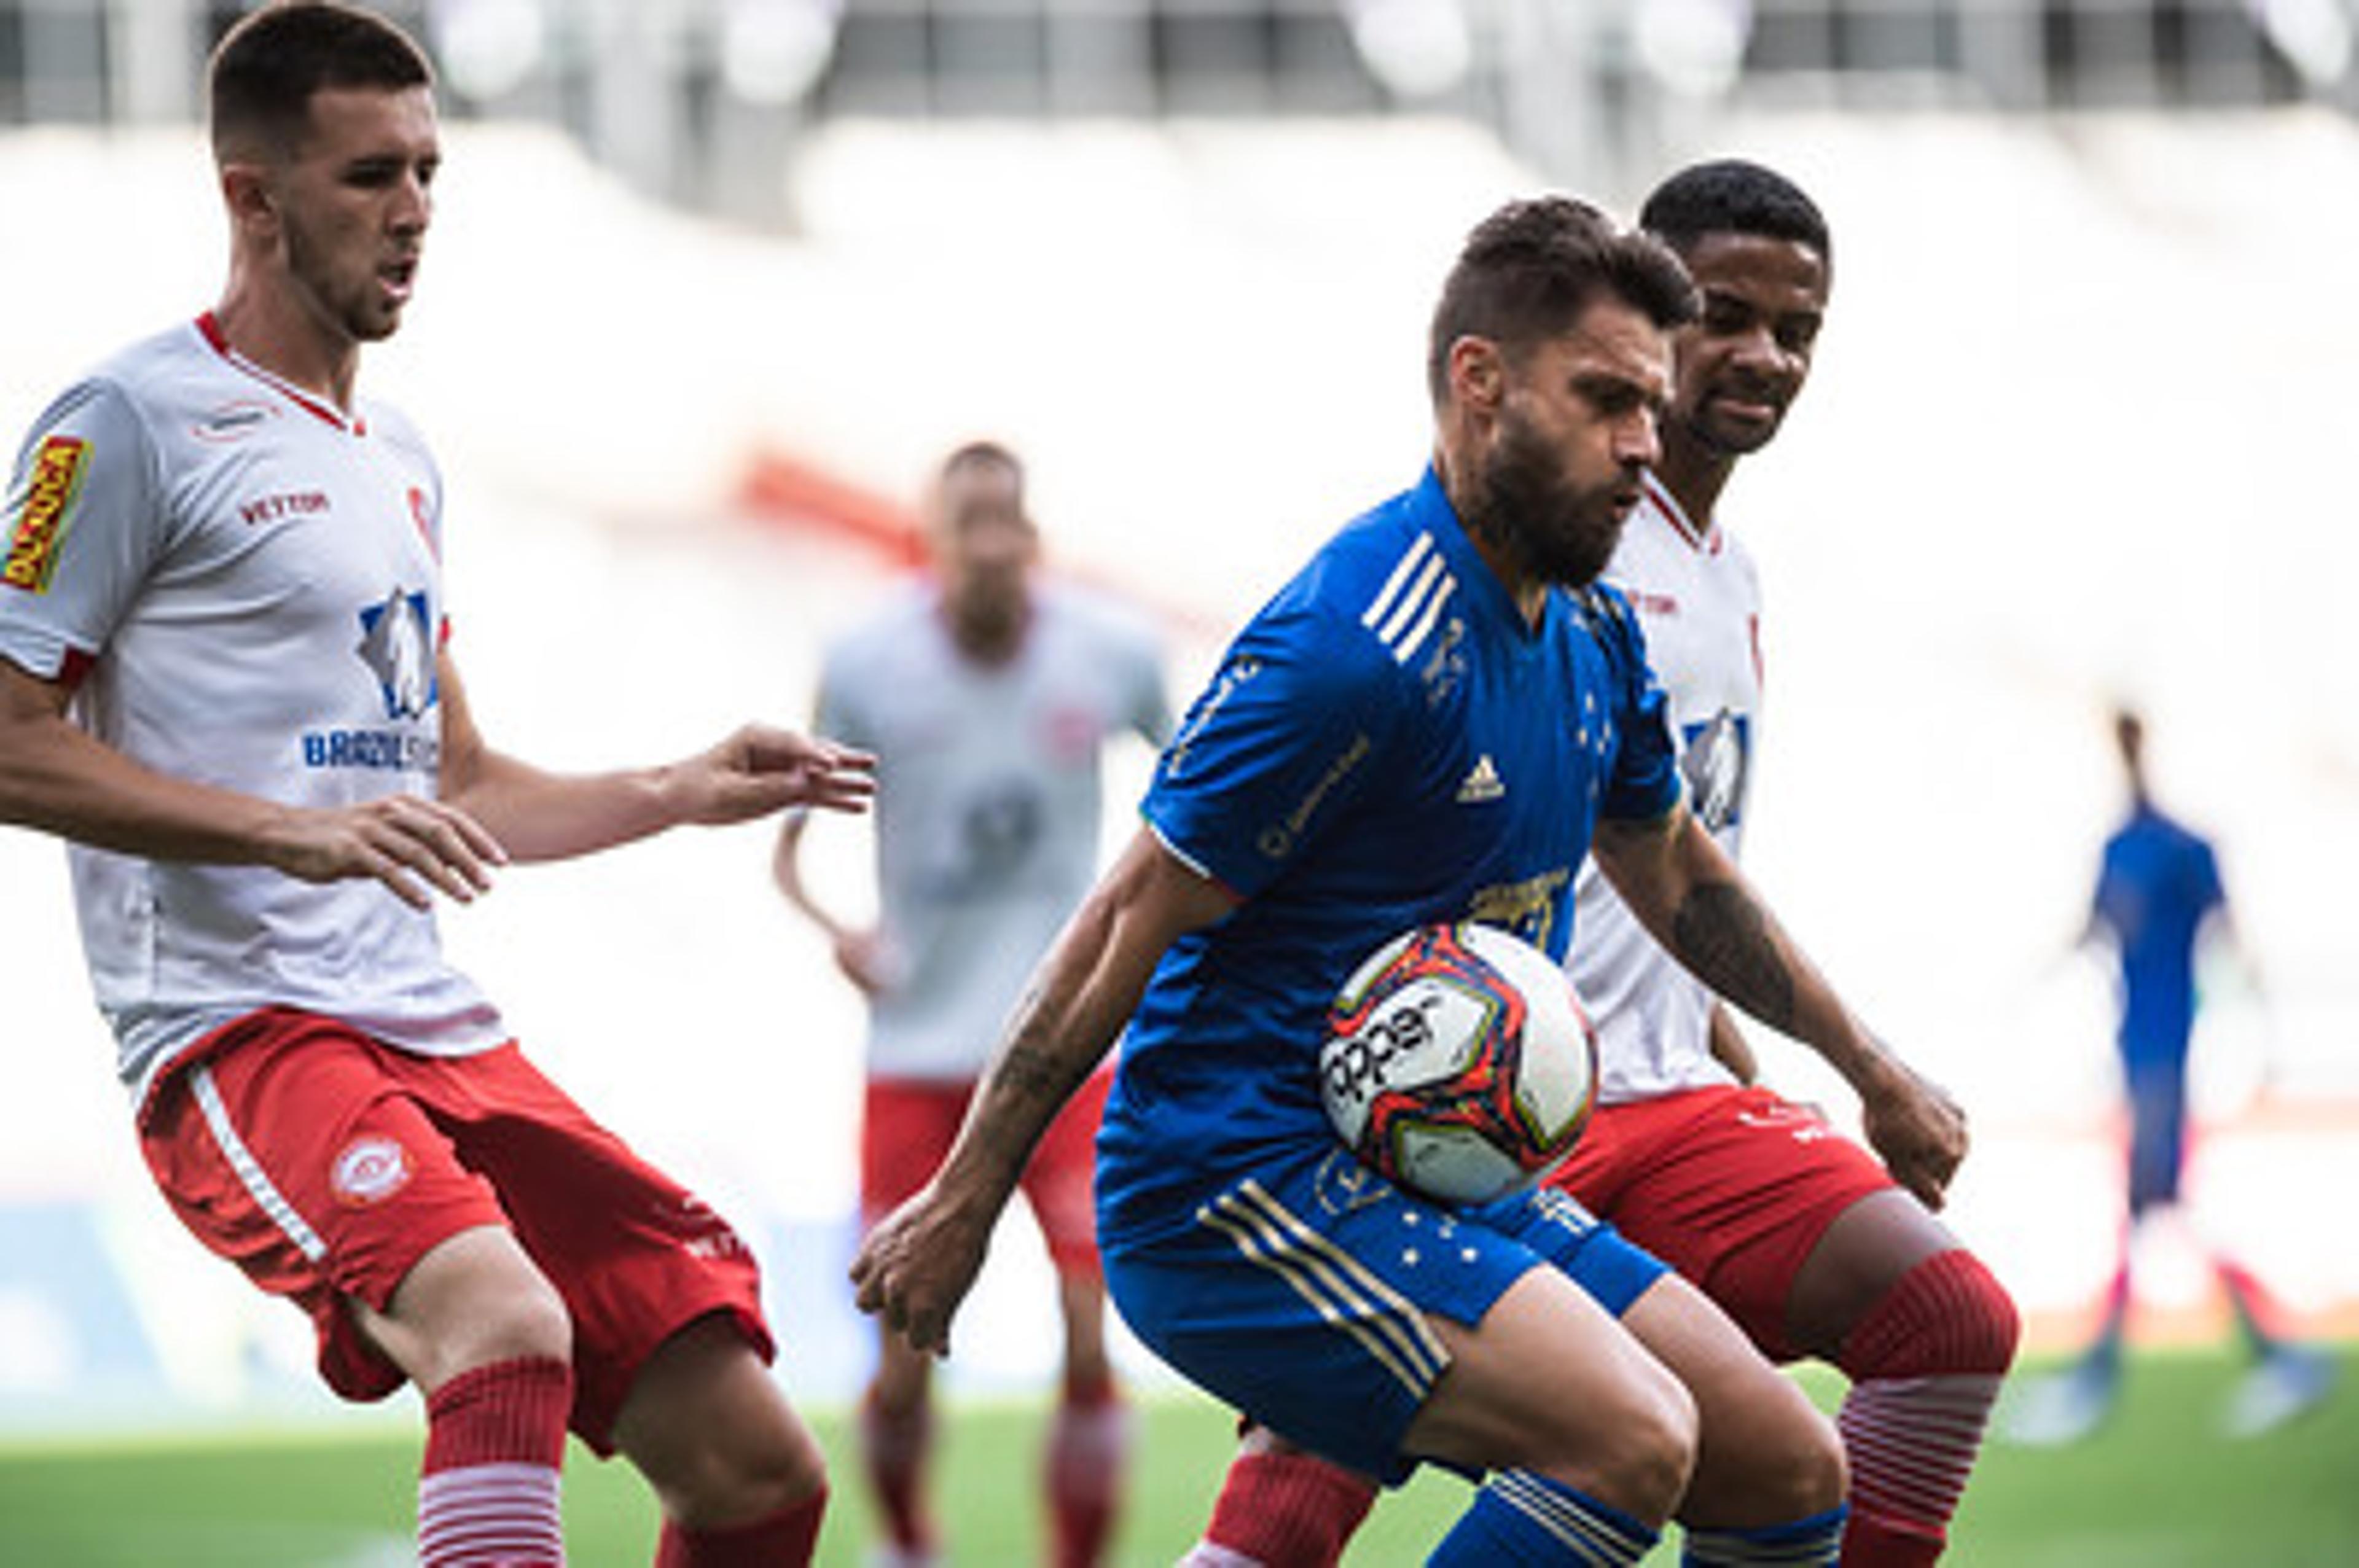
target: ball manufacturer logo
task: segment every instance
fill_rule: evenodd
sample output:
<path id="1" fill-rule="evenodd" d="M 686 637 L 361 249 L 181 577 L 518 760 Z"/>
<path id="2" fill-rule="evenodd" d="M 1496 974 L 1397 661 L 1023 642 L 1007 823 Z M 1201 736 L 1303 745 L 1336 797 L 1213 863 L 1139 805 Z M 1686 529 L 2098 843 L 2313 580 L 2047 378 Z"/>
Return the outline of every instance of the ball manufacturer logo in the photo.
<path id="1" fill-rule="evenodd" d="M 1386 1068 L 1397 1059 L 1422 1051 L 1434 1044 L 1435 1031 L 1430 1015 L 1443 1004 L 1442 998 L 1429 991 L 1399 1000 L 1369 1022 L 1360 1033 L 1340 1043 L 1329 1054 L 1325 1065 L 1332 1094 L 1353 1102 L 1364 1101 L 1386 1086 Z"/>
<path id="2" fill-rule="evenodd" d="M 379 1136 L 364 1136 L 347 1145 L 336 1158 L 332 1171 L 332 1186 L 338 1198 L 350 1206 L 364 1206 L 378 1203 L 405 1186 L 411 1173 L 404 1149 L 393 1140 Z"/>

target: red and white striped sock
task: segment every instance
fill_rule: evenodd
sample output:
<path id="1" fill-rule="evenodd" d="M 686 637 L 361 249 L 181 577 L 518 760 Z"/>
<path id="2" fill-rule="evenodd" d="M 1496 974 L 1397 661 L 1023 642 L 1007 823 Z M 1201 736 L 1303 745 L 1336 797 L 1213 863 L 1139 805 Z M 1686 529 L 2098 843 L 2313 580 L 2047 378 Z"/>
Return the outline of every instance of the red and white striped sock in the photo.
<path id="1" fill-rule="evenodd" d="M 447 1380 L 427 1399 L 429 1426 L 419 1489 L 418 1527 L 420 1568 L 561 1568 L 564 1559 L 560 1502 L 560 1468 L 572 1390 L 571 1368 L 556 1358 L 526 1357 L 474 1368 Z"/>
<path id="2" fill-rule="evenodd" d="M 1905 1274 L 1853 1329 L 1842 1346 L 1838 1364 L 1855 1380 L 1837 1418 L 1851 1472 L 1851 1509 L 1842 1559 L 1848 1568 L 1919 1568 L 1937 1561 L 1979 1449 L 1989 1412 L 2015 1348 L 2020 1324 L 2010 1298 L 1973 1254 L 1960 1249 L 1935 1254 Z"/>

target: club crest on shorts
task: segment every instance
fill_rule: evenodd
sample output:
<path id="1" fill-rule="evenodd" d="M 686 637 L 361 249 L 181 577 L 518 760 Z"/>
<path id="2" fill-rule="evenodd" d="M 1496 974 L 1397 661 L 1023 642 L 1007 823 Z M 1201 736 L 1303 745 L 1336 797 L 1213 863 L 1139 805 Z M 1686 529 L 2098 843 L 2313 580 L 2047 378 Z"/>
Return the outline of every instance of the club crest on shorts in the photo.
<path id="1" fill-rule="evenodd" d="M 406 1185 L 411 1173 L 404 1148 L 392 1139 L 375 1134 L 354 1139 L 336 1156 L 332 1170 L 331 1185 L 339 1201 L 353 1206 L 366 1206 L 383 1201 Z"/>

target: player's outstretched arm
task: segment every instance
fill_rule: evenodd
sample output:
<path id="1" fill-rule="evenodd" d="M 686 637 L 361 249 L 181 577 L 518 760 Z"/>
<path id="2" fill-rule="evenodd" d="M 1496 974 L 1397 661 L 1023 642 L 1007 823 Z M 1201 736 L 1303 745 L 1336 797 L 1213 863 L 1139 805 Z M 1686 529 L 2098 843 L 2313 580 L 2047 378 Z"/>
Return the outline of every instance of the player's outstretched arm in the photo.
<path id="1" fill-rule="evenodd" d="M 100 849 L 156 860 L 200 863 L 266 865 L 309 881 L 375 879 L 414 907 L 429 904 L 432 890 L 463 902 L 489 886 L 491 869 L 506 859 L 497 842 L 462 812 L 438 801 L 398 795 L 337 809 L 299 807 L 167 775 L 143 766 L 89 735 L 65 717 L 72 687 L 61 679 L 34 676 L 7 659 L 0 659 L 0 818 Z"/>
<path id="2" fill-rule="evenodd" d="M 794 806 L 851 812 L 864 809 L 874 792 L 874 759 L 864 752 L 770 726 L 746 725 L 705 752 L 667 765 L 587 774 L 555 774 L 489 748 L 477 728 L 454 663 L 445 653 L 437 665 L 443 726 L 440 781 L 442 800 L 484 825 L 515 860 L 560 860 L 597 851 L 683 825 L 725 825 L 757 818 Z"/>
<path id="3" fill-rule="evenodd" d="M 850 1269 L 860 1310 L 877 1314 L 921 1352 L 948 1353 L 951 1320 L 980 1268 L 988 1238 L 1039 1138 L 1058 1110 L 1090 1075 L 1136 1009 L 1163 953 L 1181 935 L 1228 914 L 1235 902 L 1226 891 L 1181 863 L 1143 828 L 1083 902 L 1035 970 L 974 1095 L 955 1142 L 931 1183 L 870 1232 Z"/>
<path id="4" fill-rule="evenodd" d="M 1849 1011 L 1830 984 L 1786 934 L 1734 863 L 1682 806 L 1655 822 L 1602 822 L 1592 847 L 1601 869 L 1656 940 L 1728 1001 L 1815 1049 L 1860 1094 L 1864 1133 L 1900 1184 L 1935 1209 L 1967 1146 L 1963 1115 L 1953 1100 L 1899 1060 Z"/>
<path id="5" fill-rule="evenodd" d="M 803 872 L 802 842 L 811 818 L 807 811 L 791 808 L 784 814 L 772 856 L 772 879 L 788 903 L 813 924 L 828 939 L 840 972 L 864 996 L 875 997 L 891 989 L 893 964 L 886 936 L 877 925 L 856 926 L 841 920 L 816 893 Z"/>

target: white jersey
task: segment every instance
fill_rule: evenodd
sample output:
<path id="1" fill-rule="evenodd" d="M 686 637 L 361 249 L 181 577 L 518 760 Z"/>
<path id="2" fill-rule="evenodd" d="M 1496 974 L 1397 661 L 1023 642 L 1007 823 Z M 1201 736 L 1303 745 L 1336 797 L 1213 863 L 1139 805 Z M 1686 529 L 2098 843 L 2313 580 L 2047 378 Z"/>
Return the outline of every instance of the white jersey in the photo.
<path id="1" fill-rule="evenodd" d="M 38 676 L 76 679 L 72 719 L 104 744 L 156 772 L 293 805 L 323 807 L 437 789 L 440 726 L 435 660 L 443 618 L 439 556 L 440 480 L 420 439 L 397 413 L 371 403 L 351 418 L 236 355 L 208 317 L 132 346 L 66 392 L 39 416 L 18 458 L 0 519 L 0 654 Z M 98 1003 L 118 1039 L 118 1074 L 137 1098 L 173 1055 L 216 1025 L 275 1004 L 331 1015 L 395 1044 L 434 1054 L 478 1051 L 505 1038 L 497 1014 L 472 984 L 442 961 L 434 922 L 371 880 L 313 885 L 264 867 L 167 862 L 69 845 L 80 929 Z"/>
<path id="2" fill-rule="evenodd" d="M 1723 528 L 1700 533 L 1652 475 L 1604 576 L 1624 591 L 1640 618 L 1652 672 L 1664 690 L 1690 811 L 1734 858 L 1739 848 L 1760 699 L 1757 580 L 1752 560 Z M 1580 873 L 1570 970 L 1600 1035 L 1601 1099 L 1609 1105 L 1693 1087 L 1733 1082 L 1734 1077 L 1710 1053 L 1708 1025 L 1714 995 L 1653 941 L 1592 862 Z"/>
<path id="3" fill-rule="evenodd" d="M 872 1000 L 867 1065 L 872 1075 L 940 1081 L 976 1077 L 1031 969 L 1094 881 L 1100 845 L 1103 746 L 1125 730 L 1160 746 L 1171 726 L 1157 639 L 1113 606 L 1062 585 L 1040 586 L 1021 651 L 1004 666 L 980 667 L 957 650 L 931 585 L 916 586 L 831 649 L 823 669 L 816 729 L 823 735 L 873 751 L 879 759 L 875 825 L 880 912 L 892 983 Z"/>

